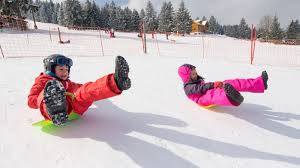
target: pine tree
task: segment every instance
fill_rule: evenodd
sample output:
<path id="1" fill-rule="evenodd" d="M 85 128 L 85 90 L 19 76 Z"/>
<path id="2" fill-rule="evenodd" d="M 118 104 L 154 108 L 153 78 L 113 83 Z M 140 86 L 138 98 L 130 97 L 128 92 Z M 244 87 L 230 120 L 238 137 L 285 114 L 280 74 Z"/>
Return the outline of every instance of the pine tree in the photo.
<path id="1" fill-rule="evenodd" d="M 230 37 L 239 38 L 240 36 L 239 32 L 238 34 L 239 30 L 239 25 L 225 25 L 227 26 L 223 26 L 224 31 L 225 35 Z"/>
<path id="2" fill-rule="evenodd" d="M 259 26 L 258 31 L 258 37 L 261 38 L 266 39 L 270 39 L 271 35 L 272 20 L 273 20 L 271 16 L 267 15 L 266 15 L 262 17 L 259 23 L 258 28 Z"/>
<path id="3" fill-rule="evenodd" d="M 73 9 L 73 0 L 66 0 L 64 3 L 64 10 L 63 8 L 64 14 L 64 22 L 65 26 L 71 26 L 75 25 L 73 23 L 72 7 Z"/>
<path id="4" fill-rule="evenodd" d="M 50 6 L 50 4 L 46 1 L 47 2 L 42 2 L 41 11 L 40 9 L 41 15 L 40 14 L 41 18 L 42 22 L 46 23 L 50 23 L 51 21 Z"/>
<path id="5" fill-rule="evenodd" d="M 115 3 L 114 2 L 113 0 L 109 6 L 109 21 L 108 23 L 110 28 L 114 28 L 115 29 L 118 25 L 119 22 L 117 18 L 117 14 L 116 11 L 117 13 L 117 8 Z"/>
<path id="6" fill-rule="evenodd" d="M 87 27 L 94 27 L 99 25 L 99 22 L 100 10 L 97 6 L 94 1 L 92 2 L 91 2 L 88 0 L 87 0 L 84 5 L 83 8 L 83 25 Z"/>
<path id="7" fill-rule="evenodd" d="M 238 37 L 240 36 L 238 32 L 239 30 L 239 25 L 233 25 L 232 28 L 233 32 L 232 33 L 233 36 L 232 37 L 236 38 L 240 38 Z"/>
<path id="8" fill-rule="evenodd" d="M 232 26 L 230 25 L 224 25 L 224 29 L 226 37 L 227 36 L 232 37 L 232 33 L 231 35 L 232 30 Z"/>
<path id="9" fill-rule="evenodd" d="M 203 16 L 202 19 L 202 21 L 206 21 L 207 20 L 206 16 Z"/>
<path id="10" fill-rule="evenodd" d="M 54 10 L 52 14 L 51 23 L 58 24 L 58 15 L 60 7 L 58 6 L 60 6 L 59 3 L 55 3 L 57 4 L 54 4 Z"/>
<path id="11" fill-rule="evenodd" d="M 33 1 L 32 0 L 28 0 L 28 5 L 27 3 L 28 9 L 25 13 L 25 11 L 22 12 L 22 16 L 26 16 L 25 17 L 32 20 L 32 16 L 30 10 L 31 7 L 29 6 L 33 5 Z M 0 16 L 1 14 L 1 8 L 5 5 L 3 3 L 5 2 L 2 0 L 0 3 Z"/>
<path id="12" fill-rule="evenodd" d="M 297 21 L 296 19 L 295 24 L 297 35 L 297 39 L 300 39 L 300 25 L 298 19 Z"/>
<path id="13" fill-rule="evenodd" d="M 49 16 L 48 8 L 46 2 L 41 2 L 39 13 L 39 20 L 40 22 L 49 23 L 48 14 Z"/>
<path id="14" fill-rule="evenodd" d="M 83 26 L 88 27 L 92 26 L 91 25 L 91 23 L 93 19 L 92 12 L 93 12 L 92 9 L 92 3 L 88 0 L 86 0 L 84 4 L 82 14 L 83 12 Z"/>
<path id="15" fill-rule="evenodd" d="M 41 7 L 40 9 L 41 5 L 41 2 L 38 0 L 36 0 L 35 3 L 36 6 L 38 6 L 38 9 L 35 13 L 36 22 L 37 21 L 41 22 L 39 21 L 41 21 L 40 17 L 40 13 Z"/>
<path id="16" fill-rule="evenodd" d="M 64 19 L 65 25 L 70 26 L 81 26 L 82 24 L 83 19 L 82 16 L 83 16 L 82 12 L 82 8 L 80 2 L 77 0 L 66 0 L 65 2 L 64 11 L 65 21 Z"/>
<path id="17" fill-rule="evenodd" d="M 161 8 L 160 14 L 158 16 L 158 30 L 162 32 L 166 32 L 167 30 L 167 23 L 166 25 L 167 19 L 167 2 L 165 2 L 167 1 L 163 2 L 163 4 Z"/>
<path id="18" fill-rule="evenodd" d="M 47 7 L 49 8 L 48 11 L 47 15 L 48 13 L 48 22 L 51 23 L 57 22 L 57 15 L 55 7 L 56 7 L 52 0 L 50 0 Z"/>
<path id="19" fill-rule="evenodd" d="M 176 14 L 176 26 L 175 30 L 180 33 L 183 33 L 184 36 L 184 33 L 190 33 L 191 31 L 192 19 L 190 15 L 188 10 L 185 7 L 185 5 L 183 1 L 182 0 L 179 6 L 179 8 Z"/>
<path id="20" fill-rule="evenodd" d="M 100 12 L 99 22 L 99 26 L 103 28 L 109 28 L 109 4 L 106 3 L 101 9 Z"/>
<path id="21" fill-rule="evenodd" d="M 208 31 L 214 34 L 216 34 L 218 29 L 218 23 L 215 17 L 213 16 L 211 16 L 209 20 L 209 27 Z"/>
<path id="22" fill-rule="evenodd" d="M 214 16 L 211 16 L 209 20 L 209 27 L 208 31 L 211 33 L 216 34 L 224 34 L 224 30 L 222 26 L 219 24 Z"/>
<path id="23" fill-rule="evenodd" d="M 93 18 L 91 22 L 91 26 L 93 27 L 98 26 L 96 27 L 100 26 L 100 9 L 96 4 L 94 0 L 92 3 L 92 12 L 93 10 L 92 14 L 92 18 Z"/>
<path id="24" fill-rule="evenodd" d="M 145 15 L 145 10 L 143 9 L 141 9 L 139 16 L 142 21 L 144 19 L 146 14 Z"/>
<path id="25" fill-rule="evenodd" d="M 0 14 L 2 15 L 17 16 L 22 17 L 20 16 L 25 16 L 25 15 L 29 9 L 29 0 L 1 0 L 0 5 Z"/>
<path id="26" fill-rule="evenodd" d="M 238 37 L 243 39 L 247 39 L 250 38 L 251 30 L 247 24 L 244 18 L 242 18 L 238 27 Z"/>
<path id="27" fill-rule="evenodd" d="M 158 26 L 158 22 L 156 18 L 156 13 L 154 9 L 153 4 L 152 5 L 151 1 L 148 1 L 146 9 L 145 17 L 144 19 L 145 23 L 145 27 L 146 31 L 154 31 L 156 30 Z"/>
<path id="28" fill-rule="evenodd" d="M 300 39 L 300 26 L 298 20 L 294 21 L 292 19 L 292 21 L 289 25 L 287 31 L 287 33 L 286 34 L 288 39 Z"/>
<path id="29" fill-rule="evenodd" d="M 62 2 L 59 7 L 58 18 L 58 24 L 61 25 L 65 25 L 65 17 L 64 10 L 65 6 L 64 8 L 64 3 Z"/>
<path id="30" fill-rule="evenodd" d="M 283 31 L 280 27 L 280 23 L 279 23 L 277 15 L 276 14 L 273 18 L 273 20 L 271 28 L 271 35 L 272 39 L 282 39 L 283 35 Z"/>
<path id="31" fill-rule="evenodd" d="M 132 31 L 136 31 L 136 33 L 139 29 L 140 20 L 141 20 L 139 16 L 139 15 L 138 11 L 134 9 L 132 13 L 131 23 L 131 27 L 132 26 L 130 30 Z"/>
<path id="32" fill-rule="evenodd" d="M 124 10 L 124 21 L 126 25 L 125 28 L 126 31 L 132 31 L 132 26 L 133 28 L 132 22 L 131 18 L 132 20 L 132 11 L 127 7 L 125 7 Z"/>
<path id="33" fill-rule="evenodd" d="M 290 39 L 296 39 L 297 38 L 297 34 L 295 22 L 292 20 L 292 21 L 289 25 L 287 31 L 287 38 Z"/>
<path id="34" fill-rule="evenodd" d="M 79 0 L 73 0 L 74 4 L 72 9 L 73 15 L 74 21 L 73 19 L 73 24 L 77 26 L 82 26 L 83 19 L 82 15 L 83 16 L 81 4 L 80 4 Z"/>
<path id="35" fill-rule="evenodd" d="M 170 32 L 174 31 L 175 26 L 174 19 L 174 10 L 171 2 L 164 2 L 159 15 L 158 24 L 159 22 L 158 30 L 162 32 Z"/>
<path id="36" fill-rule="evenodd" d="M 121 9 L 121 7 L 117 7 L 116 10 L 116 19 L 117 21 L 114 27 L 114 29 L 119 30 L 120 30 L 124 31 L 127 26 L 126 20 L 125 18 L 125 14 L 124 10 Z"/>

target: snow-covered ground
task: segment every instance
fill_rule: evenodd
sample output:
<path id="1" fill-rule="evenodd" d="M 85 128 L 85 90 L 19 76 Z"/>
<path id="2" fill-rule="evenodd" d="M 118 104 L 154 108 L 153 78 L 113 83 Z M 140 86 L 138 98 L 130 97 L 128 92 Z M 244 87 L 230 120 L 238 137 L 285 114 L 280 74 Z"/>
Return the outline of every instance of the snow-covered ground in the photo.
<path id="1" fill-rule="evenodd" d="M 213 51 L 208 49 L 203 56 L 201 47 L 192 44 L 203 37 L 171 37 L 174 42 L 165 40 L 163 35 L 158 37 L 158 49 L 155 39 L 149 42 L 148 55 L 142 53 L 140 40 L 133 33 L 117 33 L 117 38 L 109 39 L 107 35 L 103 35 L 104 57 L 100 47 L 98 51 L 92 49 L 96 42 L 93 32 L 74 32 L 74 34 L 81 34 L 76 41 L 76 35 L 70 35 L 71 44 L 58 44 L 54 41 L 50 43 L 41 40 L 33 42 L 26 43 L 27 33 L 4 32 L 0 32 L 0 43 L 6 56 L 11 58 L 0 59 L 0 134 L 0 168 L 19 167 L 68 167 L 72 168 L 93 167 L 145 167 L 149 168 L 166 167 L 252 168 L 257 167 L 288 168 L 300 168 L 300 117 L 298 96 L 300 92 L 299 67 L 295 61 L 300 59 L 297 46 L 292 49 L 288 46 L 275 46 L 291 53 L 284 61 L 293 63 L 292 65 L 283 63 L 282 59 L 272 59 L 272 64 L 262 61 L 254 65 L 248 63 L 249 51 L 248 42 L 230 39 L 226 37 L 206 36 L 203 43 L 209 48 L 209 39 L 216 39 L 213 43 L 223 47 Z M 114 61 L 115 55 L 120 54 L 126 58 L 130 66 L 132 82 L 132 88 L 120 96 L 97 102 L 85 113 L 84 117 L 54 132 L 46 133 L 31 125 L 42 119 L 38 110 L 28 109 L 27 104 L 27 96 L 36 76 L 43 70 L 43 57 L 54 52 L 65 53 L 73 59 L 74 65 L 71 70 L 71 80 L 82 83 L 95 80 L 100 77 L 114 71 Z M 264 94 L 244 93 L 245 101 L 240 107 L 219 107 L 209 111 L 201 108 L 186 98 L 182 88 L 182 83 L 177 73 L 177 68 L 184 63 L 196 64 L 198 72 L 209 81 L 237 78 L 255 77 L 261 74 L 262 69 L 269 73 L 269 88 Z M 39 32 L 31 32 L 29 38 L 41 39 L 49 38 L 48 28 L 57 25 L 43 24 L 39 23 Z M 261 47 L 268 44 L 256 45 L 261 51 L 260 60 L 275 53 L 280 56 L 285 55 L 276 53 L 275 47 Z M 227 51 L 234 51 L 242 53 L 239 58 L 228 56 Z M 230 41 L 234 41 L 234 47 Z"/>

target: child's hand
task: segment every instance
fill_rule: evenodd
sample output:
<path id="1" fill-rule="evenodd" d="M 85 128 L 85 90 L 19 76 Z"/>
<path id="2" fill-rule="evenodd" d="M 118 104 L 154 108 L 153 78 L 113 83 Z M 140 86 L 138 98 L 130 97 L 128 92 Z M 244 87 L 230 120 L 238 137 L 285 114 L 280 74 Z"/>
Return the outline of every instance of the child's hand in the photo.
<path id="1" fill-rule="evenodd" d="M 214 82 L 214 88 L 223 88 L 223 82 L 219 81 L 215 81 L 217 82 Z"/>

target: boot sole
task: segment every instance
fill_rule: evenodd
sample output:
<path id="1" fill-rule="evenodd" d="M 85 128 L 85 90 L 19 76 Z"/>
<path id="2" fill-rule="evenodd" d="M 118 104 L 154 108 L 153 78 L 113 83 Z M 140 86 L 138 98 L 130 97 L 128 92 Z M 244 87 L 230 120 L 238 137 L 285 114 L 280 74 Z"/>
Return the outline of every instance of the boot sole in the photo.
<path id="1" fill-rule="evenodd" d="M 117 68 L 118 66 L 118 76 L 122 78 L 128 78 L 129 68 L 129 66 L 126 60 L 121 56 L 117 56 L 116 63 Z"/>
<path id="2" fill-rule="evenodd" d="M 234 105 L 238 105 L 237 106 L 241 104 L 244 100 L 244 97 L 230 84 L 226 83 L 224 86 L 224 90 L 228 98 L 234 102 Z"/>
<path id="3" fill-rule="evenodd" d="M 268 88 L 267 81 L 268 83 L 268 75 L 266 71 L 263 71 L 262 74 L 262 76 L 264 84 L 265 90 Z"/>
<path id="4" fill-rule="evenodd" d="M 49 81 L 48 81 L 45 87 L 44 94 L 44 99 L 46 106 L 47 111 L 52 121 L 55 125 L 62 125 L 67 121 L 68 117 L 66 109 L 66 104 L 65 89 L 61 82 L 55 80 L 51 80 Z"/>

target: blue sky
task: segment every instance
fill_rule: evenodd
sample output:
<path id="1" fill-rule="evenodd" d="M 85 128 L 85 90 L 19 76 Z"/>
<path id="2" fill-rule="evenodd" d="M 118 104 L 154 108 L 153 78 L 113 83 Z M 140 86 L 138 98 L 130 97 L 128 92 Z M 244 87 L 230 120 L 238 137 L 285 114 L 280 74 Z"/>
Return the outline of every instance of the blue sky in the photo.
<path id="1" fill-rule="evenodd" d="M 243 16 L 249 25 L 254 23 L 254 25 L 258 24 L 260 19 L 265 15 L 269 15 L 273 16 L 277 14 L 280 22 L 283 27 L 285 27 L 290 23 L 292 19 L 296 19 L 300 20 L 300 0 L 250 0 L 246 1 L 242 0 L 184 0 L 186 6 L 190 11 L 193 18 L 196 18 L 198 15 L 201 19 L 204 14 L 208 19 L 212 14 L 216 17 L 219 23 L 224 24 L 238 24 Z M 128 6 L 139 10 L 145 7 L 148 0 L 114 0 L 115 3 L 122 6 Z M 160 10 L 161 5 L 165 0 L 151 0 L 155 7 L 157 12 Z M 175 9 L 177 8 L 181 0 L 168 0 L 166 1 L 171 1 Z M 112 0 L 95 0 L 99 5 L 103 5 L 106 2 L 110 3 Z M 57 2 L 64 1 L 62 0 L 52 0 Z"/>

